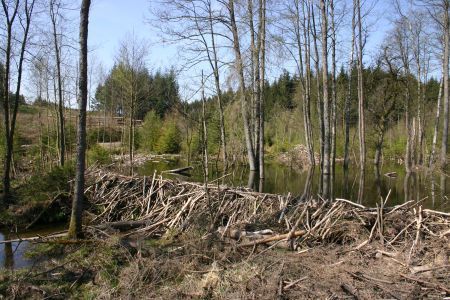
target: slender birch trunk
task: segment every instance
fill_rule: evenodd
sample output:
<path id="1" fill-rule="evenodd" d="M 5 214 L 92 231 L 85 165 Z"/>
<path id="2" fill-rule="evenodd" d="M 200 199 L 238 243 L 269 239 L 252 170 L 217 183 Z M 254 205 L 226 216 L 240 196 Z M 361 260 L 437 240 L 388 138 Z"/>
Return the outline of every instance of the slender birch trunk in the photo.
<path id="1" fill-rule="evenodd" d="M 443 102 L 444 108 L 444 112 L 443 117 L 444 121 L 442 138 L 441 155 L 441 168 L 445 169 L 447 165 L 447 153 L 448 141 L 449 119 L 449 111 L 450 107 L 449 98 L 449 82 L 448 84 L 449 76 L 449 36 L 450 32 L 449 27 L 449 14 L 448 12 L 450 4 L 449 1 L 445 0 L 444 3 L 443 22 L 444 30 L 444 63 L 443 70 L 444 74 L 443 79 L 444 83 L 443 92 L 444 98 Z"/>
<path id="2" fill-rule="evenodd" d="M 211 66 L 213 70 L 215 83 L 217 94 L 217 98 L 219 111 L 220 133 L 221 142 L 222 148 L 222 155 L 224 166 L 224 170 L 226 170 L 228 166 L 227 148 L 226 137 L 225 123 L 224 118 L 224 113 L 222 99 L 222 92 L 220 84 L 220 77 L 219 73 L 217 53 L 214 30 L 213 21 L 211 2 L 208 2 L 209 7 L 209 18 L 208 22 L 209 22 L 211 38 L 212 50 L 212 59 L 213 60 L 209 59 Z M 208 55 L 209 57 L 209 50 Z"/>
<path id="3" fill-rule="evenodd" d="M 52 25 L 53 33 L 53 40 L 55 53 L 57 73 L 58 104 L 59 142 L 59 150 L 60 152 L 59 157 L 61 166 L 64 166 L 65 160 L 65 135 L 64 112 L 64 106 L 62 92 L 62 86 L 61 63 L 61 48 L 58 40 L 56 24 L 57 20 L 56 20 L 59 9 L 60 4 L 53 1 L 51 1 L 50 6 L 50 13 Z M 55 6 L 57 7 L 55 12 Z"/>
<path id="4" fill-rule="evenodd" d="M 260 65 L 259 80 L 260 82 L 258 98 L 259 97 L 259 147 L 259 170 L 260 180 L 264 179 L 265 175 L 264 168 L 264 111 L 265 71 L 266 47 L 266 0 L 260 0 L 260 17 L 259 42 Z"/>
<path id="5" fill-rule="evenodd" d="M 438 130 L 440 119 L 440 114 L 443 85 L 443 78 L 441 78 L 440 83 L 438 96 L 436 108 L 436 114 L 434 128 L 432 144 L 432 146 L 430 154 L 428 166 L 431 167 L 435 162 L 436 147 L 438 134 Z"/>
<path id="6" fill-rule="evenodd" d="M 323 186 L 322 195 L 324 199 L 328 199 L 330 196 L 330 150 L 331 152 L 330 143 L 331 139 L 330 134 L 331 123 L 330 122 L 330 102 L 328 90 L 328 40 L 328 23 L 327 8 L 324 0 L 320 0 L 320 5 L 322 21 L 321 25 L 322 43 L 322 77 L 323 99 L 323 115 L 324 131 L 323 152 L 324 150 L 323 159 L 324 159 L 323 164 Z"/>
<path id="7" fill-rule="evenodd" d="M 316 30 L 315 17 L 313 4 L 311 2 L 310 8 L 310 12 L 309 17 L 312 21 L 312 31 L 314 50 L 314 59 L 316 74 L 315 73 L 316 82 L 317 104 L 317 108 L 319 117 L 320 133 L 319 139 L 320 149 L 320 165 L 321 173 L 324 169 L 324 142 L 325 136 L 324 113 L 324 108 L 323 101 L 321 96 L 322 90 L 321 92 L 320 73 L 320 64 L 318 48 L 317 43 L 318 36 Z M 322 184 L 319 185 L 322 187 Z"/>
<path id="8" fill-rule="evenodd" d="M 332 62 L 331 81 L 332 79 L 331 90 L 331 114 L 330 118 L 331 124 L 330 134 L 331 144 L 331 159 L 330 165 L 331 185 L 330 194 L 333 199 L 334 195 L 334 185 L 335 171 L 336 149 L 336 127 L 337 123 L 336 118 L 337 100 L 336 81 L 336 32 L 334 4 L 334 0 L 330 0 L 331 32 L 332 30 L 331 40 Z"/>
<path id="9" fill-rule="evenodd" d="M 349 163 L 350 159 L 349 151 L 350 129 L 350 106 L 352 94 L 351 91 L 352 77 L 352 73 L 354 62 L 355 38 L 355 34 L 356 20 L 355 22 L 356 14 L 356 5 L 353 5 L 352 22 L 352 29 L 351 50 L 349 58 L 348 69 L 348 80 L 347 93 L 344 106 L 345 123 L 345 127 L 344 131 L 345 133 L 344 150 L 344 164 L 343 166 L 344 170 L 348 170 Z"/>
<path id="10" fill-rule="evenodd" d="M 357 7 L 358 29 L 358 94 L 359 102 L 358 100 L 359 123 L 358 127 L 359 131 L 360 155 L 360 169 L 363 170 L 365 169 L 366 152 L 365 143 L 365 127 L 364 98 L 364 89 L 363 66 L 363 57 L 362 28 L 361 5 L 360 0 L 356 0 Z"/>
<path id="11" fill-rule="evenodd" d="M 234 0 L 229 0 L 229 5 L 230 21 L 231 29 L 233 36 L 233 46 L 235 54 L 235 58 L 236 70 L 238 74 L 239 80 L 239 87 L 241 106 L 243 121 L 244 130 L 246 143 L 247 153 L 249 165 L 251 171 L 256 171 L 257 168 L 255 159 L 252 135 L 248 115 L 246 89 L 244 74 L 244 68 L 241 53 L 238 31 L 235 16 L 234 4 Z"/>

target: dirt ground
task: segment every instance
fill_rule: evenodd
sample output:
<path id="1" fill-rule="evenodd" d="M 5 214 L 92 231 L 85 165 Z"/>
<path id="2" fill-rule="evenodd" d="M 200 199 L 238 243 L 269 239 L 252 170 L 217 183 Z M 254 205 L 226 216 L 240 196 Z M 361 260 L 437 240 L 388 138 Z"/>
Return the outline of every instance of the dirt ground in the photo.
<path id="1" fill-rule="evenodd" d="M 370 243 L 358 250 L 354 250 L 357 244 L 340 245 L 331 243 L 306 245 L 295 251 L 262 245 L 257 247 L 239 248 L 234 240 L 222 239 L 218 233 L 199 237 L 191 233 L 176 237 L 167 236 L 157 240 L 143 240 L 113 236 L 101 243 L 96 242 L 79 245 L 56 244 L 45 250 L 53 258 L 35 270 L 2 274 L 1 282 L 8 284 L 0 289 L 2 295 L 8 299 L 65 299 L 69 298 L 100 299 L 425 299 L 442 299 L 450 294 L 450 268 L 448 262 L 450 247 L 447 238 L 442 239 L 442 244 L 429 247 L 425 244 L 420 247 L 420 258 L 408 263 L 409 246 L 405 245 L 404 251 L 393 252 L 390 248 L 376 242 Z"/>

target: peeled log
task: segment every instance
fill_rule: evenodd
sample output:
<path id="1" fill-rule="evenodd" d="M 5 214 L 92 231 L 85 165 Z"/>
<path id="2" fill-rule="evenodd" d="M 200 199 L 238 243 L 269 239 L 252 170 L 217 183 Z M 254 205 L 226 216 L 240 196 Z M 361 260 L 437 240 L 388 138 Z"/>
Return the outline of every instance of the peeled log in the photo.
<path id="1" fill-rule="evenodd" d="M 187 166 L 189 167 L 185 167 L 169 170 L 164 171 L 161 173 L 167 173 L 182 174 L 187 172 L 193 169 L 193 167 L 191 166 Z"/>
<path id="2" fill-rule="evenodd" d="M 288 238 L 291 233 L 288 233 L 284 234 L 276 235 L 261 239 L 249 242 L 242 243 L 237 246 L 239 247 L 245 247 L 268 243 L 271 242 L 283 240 Z M 304 235 L 308 231 L 303 230 L 299 230 L 292 233 L 291 238 L 298 237 Z"/>

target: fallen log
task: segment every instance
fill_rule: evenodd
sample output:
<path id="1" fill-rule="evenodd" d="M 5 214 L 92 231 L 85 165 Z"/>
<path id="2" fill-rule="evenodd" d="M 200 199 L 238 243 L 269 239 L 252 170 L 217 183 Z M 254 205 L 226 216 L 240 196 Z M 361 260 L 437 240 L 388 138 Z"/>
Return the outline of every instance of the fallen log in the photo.
<path id="1" fill-rule="evenodd" d="M 48 239 L 52 239 L 66 236 L 67 235 L 67 231 L 63 231 L 63 232 L 58 233 L 45 236 L 38 236 L 22 238 L 12 239 L 8 240 L 0 241 L 0 244 L 11 243 L 21 242 L 30 241 L 35 241 L 40 240 L 44 241 Z"/>
<path id="2" fill-rule="evenodd" d="M 126 231 L 134 229 L 145 226 L 151 225 L 153 223 L 148 220 L 139 220 L 137 221 L 121 221 L 105 223 L 95 226 L 95 228 L 103 230 L 110 228 L 115 229 L 121 231 Z"/>
<path id="3" fill-rule="evenodd" d="M 183 174 L 191 170 L 193 170 L 193 167 L 191 166 L 186 167 L 179 168 L 168 170 L 162 171 L 162 173 L 180 174 Z"/>

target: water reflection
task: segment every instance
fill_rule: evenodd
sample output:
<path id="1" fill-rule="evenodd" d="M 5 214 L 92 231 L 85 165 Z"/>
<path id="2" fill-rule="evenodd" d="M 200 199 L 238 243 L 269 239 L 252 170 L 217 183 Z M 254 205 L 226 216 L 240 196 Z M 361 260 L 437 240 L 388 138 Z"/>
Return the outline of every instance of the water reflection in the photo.
<path id="1" fill-rule="evenodd" d="M 416 177 L 413 173 L 405 174 L 404 166 L 387 163 L 374 171 L 360 172 L 360 168 L 351 167 L 345 172 L 342 164 L 338 163 L 330 184 L 330 188 L 334 197 L 348 199 L 369 206 L 373 206 L 380 201 L 380 197 L 384 199 L 391 189 L 391 193 L 387 205 L 391 206 L 413 199 L 421 199 L 428 197 L 422 202 L 424 206 L 441 210 L 450 210 L 450 201 L 442 201 L 447 198 L 450 191 L 446 184 L 446 175 L 434 178 L 431 174 L 419 173 Z M 259 174 L 249 172 L 247 166 L 237 166 L 228 169 L 229 175 L 224 177 L 221 167 L 217 168 L 211 165 L 210 180 L 223 177 L 219 182 L 231 186 L 246 186 L 261 192 L 285 194 L 289 193 L 300 199 L 305 192 L 316 197 L 320 192 L 322 177 L 319 169 L 296 170 L 270 161 L 265 167 L 265 180 L 259 180 Z M 186 160 L 163 162 L 149 162 L 137 170 L 137 174 L 153 176 L 154 170 L 160 171 L 186 166 Z M 203 179 L 200 165 L 196 165 L 192 162 L 190 163 L 195 165 L 190 178 L 173 175 L 163 175 L 175 179 L 201 182 Z M 434 201 L 432 194 L 434 184 Z"/>
<path id="2" fill-rule="evenodd" d="M 14 265 L 14 256 L 13 247 L 11 242 L 7 242 L 9 243 L 4 243 L 4 268 L 7 269 L 13 269 Z"/>
<path id="3" fill-rule="evenodd" d="M 361 204 L 363 203 L 365 198 L 364 197 L 365 179 L 365 170 L 363 169 L 361 169 L 359 175 L 358 193 L 357 198 L 357 203 Z M 375 198 L 376 200 L 376 197 Z"/>

